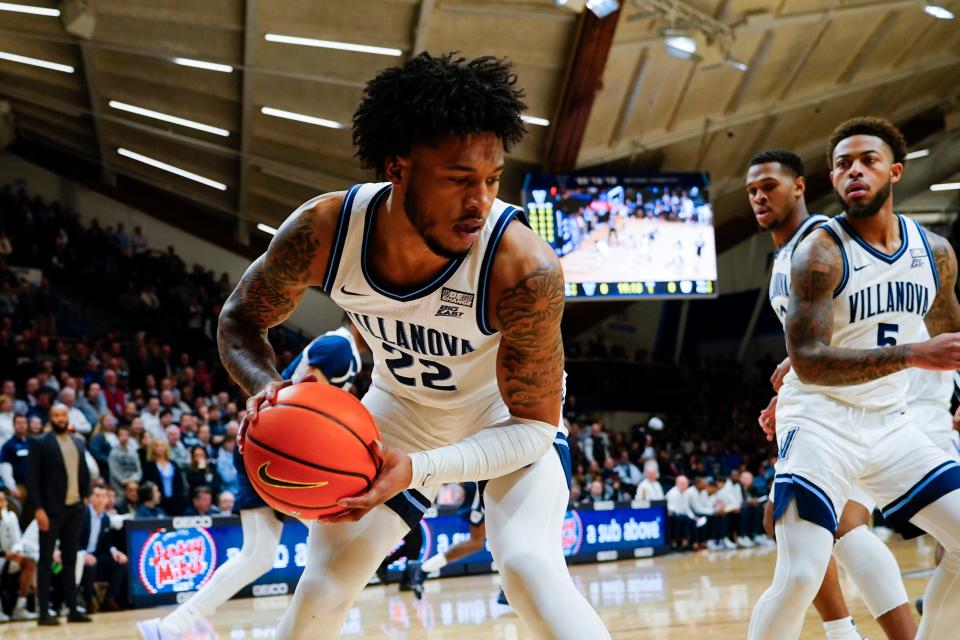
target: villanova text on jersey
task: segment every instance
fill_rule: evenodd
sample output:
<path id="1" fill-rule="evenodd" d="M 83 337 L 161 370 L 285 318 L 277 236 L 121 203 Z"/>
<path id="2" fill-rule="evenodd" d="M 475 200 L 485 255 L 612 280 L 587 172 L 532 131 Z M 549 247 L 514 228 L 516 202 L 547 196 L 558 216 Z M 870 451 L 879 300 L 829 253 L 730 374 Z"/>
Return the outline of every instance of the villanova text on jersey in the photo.
<path id="1" fill-rule="evenodd" d="M 884 313 L 915 314 L 923 318 L 927 313 L 935 295 L 926 284 L 915 282 L 892 281 L 878 283 L 861 289 L 848 295 L 850 323 L 865 320 Z"/>
<path id="2" fill-rule="evenodd" d="M 431 328 L 398 320 L 390 320 L 380 317 L 346 311 L 353 321 L 366 333 L 376 339 L 421 355 L 444 356 L 463 356 L 475 350 L 468 340 Z"/>

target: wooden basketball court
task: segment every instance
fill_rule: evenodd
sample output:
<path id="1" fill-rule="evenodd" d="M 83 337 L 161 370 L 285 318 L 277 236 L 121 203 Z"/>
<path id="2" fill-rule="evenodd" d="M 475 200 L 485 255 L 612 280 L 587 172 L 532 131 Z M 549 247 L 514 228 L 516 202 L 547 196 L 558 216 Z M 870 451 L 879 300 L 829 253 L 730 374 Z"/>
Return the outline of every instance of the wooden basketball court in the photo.
<path id="1" fill-rule="evenodd" d="M 575 582 L 600 613 L 615 639 L 682 640 L 743 639 L 753 605 L 771 578 L 776 553 L 771 549 L 725 552 L 708 552 L 571 567 Z M 396 585 L 368 587 L 348 616 L 343 637 L 418 640 L 532 640 L 511 609 L 495 604 L 500 580 L 494 575 L 428 581 L 424 600 L 418 603 L 410 593 L 398 594 Z M 242 640 L 274 637 L 274 626 L 289 602 L 289 596 L 271 598 L 232 600 L 215 617 L 185 636 L 185 640 Z M 55 629 L 38 629 L 34 623 L 0 624 L 1 639 L 70 638 L 80 640 L 128 640 L 139 637 L 133 625 L 138 620 L 168 613 L 169 608 L 96 615 L 91 625 L 65 625 Z M 931 545 L 924 543 L 897 541 L 891 545 L 906 576 L 905 582 L 911 599 L 918 597 L 925 587 L 927 570 L 933 564 Z M 853 584 L 845 577 L 843 587 L 855 619 L 865 636 L 875 640 L 884 636 L 871 619 Z M 818 619 L 811 608 L 801 638 L 821 640 L 824 635 Z"/>

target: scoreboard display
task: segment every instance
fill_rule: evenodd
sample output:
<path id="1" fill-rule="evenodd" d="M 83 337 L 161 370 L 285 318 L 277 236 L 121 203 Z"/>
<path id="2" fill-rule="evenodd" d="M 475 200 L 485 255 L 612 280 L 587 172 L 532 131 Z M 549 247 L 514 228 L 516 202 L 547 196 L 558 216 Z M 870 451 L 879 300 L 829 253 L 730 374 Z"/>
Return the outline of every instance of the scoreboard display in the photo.
<path id="1" fill-rule="evenodd" d="M 709 195 L 709 176 L 705 173 L 677 173 L 673 174 L 633 175 L 529 174 L 524 183 L 523 204 L 530 226 L 554 249 L 564 267 L 567 299 L 590 299 L 688 297 L 712 297 L 716 295 L 717 271 L 712 208 Z"/>

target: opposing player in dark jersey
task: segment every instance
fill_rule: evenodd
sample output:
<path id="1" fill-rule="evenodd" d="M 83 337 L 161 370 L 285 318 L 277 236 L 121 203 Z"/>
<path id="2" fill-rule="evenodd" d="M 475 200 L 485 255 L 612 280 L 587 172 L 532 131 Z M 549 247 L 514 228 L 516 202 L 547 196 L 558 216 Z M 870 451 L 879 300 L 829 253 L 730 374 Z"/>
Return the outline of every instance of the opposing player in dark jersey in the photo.
<path id="1" fill-rule="evenodd" d="M 837 543 L 821 588 L 813 602 L 822 619 L 827 640 L 854 640 L 860 637 L 844 601 L 836 565 L 838 560 L 857 585 L 871 612 L 891 640 L 909 640 L 915 636 L 917 627 L 912 615 L 898 565 L 890 550 L 867 527 L 875 503 L 859 490 L 852 493 L 846 504 L 837 529 Z M 746 178 L 746 191 L 759 226 L 770 233 L 776 249 L 769 292 L 770 303 L 781 321 L 785 319 L 789 300 L 790 264 L 794 250 L 807 236 L 827 220 L 826 216 L 809 214 L 805 200 L 804 166 L 801 158 L 788 150 L 769 150 L 758 153 L 750 162 Z M 760 417 L 760 423 L 769 440 L 773 440 L 776 432 L 775 413 L 777 397 L 775 395 Z M 789 368 L 789 358 L 785 358 L 770 378 L 777 392 Z M 772 530 L 773 502 L 767 501 L 764 515 L 768 530 Z"/>
<path id="2" fill-rule="evenodd" d="M 243 588 L 269 571 L 273 566 L 282 531 L 282 516 L 268 507 L 252 486 L 246 473 L 241 453 L 234 447 L 234 463 L 237 469 L 239 488 L 233 509 L 240 515 L 244 543 L 239 553 L 217 569 L 212 578 L 192 597 L 163 619 L 156 618 L 138 623 L 138 629 L 145 640 L 180 640 L 201 615 L 209 615 Z M 360 352 L 366 345 L 356 328 L 351 325 L 327 333 L 314 339 L 284 370 L 282 375 L 285 379 L 297 382 L 311 379 L 349 389 L 360 367 Z"/>
<path id="3" fill-rule="evenodd" d="M 512 606 L 537 638 L 601 639 L 610 637 L 596 613 L 575 588 L 564 561 L 560 535 L 568 494 L 562 455 L 570 456 L 560 418 L 564 363 L 560 324 L 564 301 L 563 271 L 553 250 L 522 222 L 522 210 L 496 199 L 505 154 L 524 134 L 522 94 L 509 65 L 491 56 L 469 60 L 423 53 L 378 75 L 367 87 L 354 119 L 353 134 L 361 164 L 385 181 L 317 197 L 301 207 L 281 226 L 266 253 L 252 264 L 223 308 L 218 335 L 221 358 L 235 381 L 249 393 L 249 420 L 288 383 L 279 373 L 265 332 L 288 318 L 309 286 L 319 286 L 347 313 L 366 339 L 375 358 L 371 387 L 363 399 L 383 434 L 382 468 L 368 493 L 339 501 L 349 512 L 310 525 L 306 568 L 276 634 L 279 639 L 335 637 L 353 601 L 389 550 L 422 516 L 442 483 L 489 479 L 484 494 L 490 546 Z"/>

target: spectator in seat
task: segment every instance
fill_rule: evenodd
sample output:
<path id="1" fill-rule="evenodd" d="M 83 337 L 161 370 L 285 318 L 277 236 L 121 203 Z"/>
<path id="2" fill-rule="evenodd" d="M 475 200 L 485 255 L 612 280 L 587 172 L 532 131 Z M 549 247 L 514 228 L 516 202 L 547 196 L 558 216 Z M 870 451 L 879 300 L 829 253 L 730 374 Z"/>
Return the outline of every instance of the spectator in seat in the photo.
<path id="1" fill-rule="evenodd" d="M 109 455 L 113 448 L 119 445 L 119 439 L 116 431 L 117 419 L 109 412 L 101 416 L 94 431 L 90 443 L 90 451 L 98 465 L 101 477 L 108 481 L 110 477 L 109 464 Z"/>
<path id="2" fill-rule="evenodd" d="M 656 500 L 664 500 L 665 496 L 663 488 L 658 479 L 656 469 L 652 467 L 645 468 L 643 481 L 637 487 L 636 498 L 639 500 L 651 501 Z"/>
<path id="3" fill-rule="evenodd" d="M 97 424 L 103 414 L 108 413 L 106 402 L 101 392 L 101 387 L 99 383 L 95 382 L 90 382 L 87 387 L 85 394 L 77 399 L 75 405 L 84 415 L 90 424 Z"/>
<path id="4" fill-rule="evenodd" d="M 140 485 L 138 499 L 140 504 L 137 509 L 135 518 L 162 518 L 167 517 L 167 513 L 160 505 L 162 498 L 159 487 L 154 483 L 150 481 L 146 481 Z"/>
<path id="5" fill-rule="evenodd" d="M 627 451 L 623 451 L 620 456 L 619 461 L 615 469 L 623 485 L 625 490 L 635 495 L 638 487 L 643 478 L 640 469 L 630 461 L 629 454 Z"/>
<path id="6" fill-rule="evenodd" d="M 236 441 L 235 437 L 227 437 L 224 441 L 223 445 L 216 459 L 216 467 L 220 482 L 221 491 L 229 491 L 236 495 L 239 489 L 238 472 L 234 462 L 234 457 L 233 453 L 236 445 Z"/>
<path id="7" fill-rule="evenodd" d="M 690 489 L 688 477 L 680 475 L 675 478 L 675 485 L 666 494 L 670 543 L 672 548 L 677 551 L 691 550 L 696 542 L 695 532 L 697 517 L 690 509 L 686 497 L 686 492 Z"/>
<path id="8" fill-rule="evenodd" d="M 111 527 L 110 516 L 106 513 L 107 501 L 106 487 L 96 486 L 92 491 L 80 531 L 80 545 L 83 556 L 83 569 L 81 581 L 84 602 L 88 604 L 88 611 L 95 612 L 99 609 L 106 611 L 117 611 L 121 609 L 119 602 L 125 590 L 127 556 L 118 549 L 117 544 L 119 543 Z M 107 581 L 108 587 L 102 608 L 94 599 L 93 585 L 94 581 Z"/>
<path id="9" fill-rule="evenodd" d="M 194 487 L 191 491 L 191 499 L 192 505 L 185 511 L 183 515 L 188 516 L 213 516 L 220 515 L 220 509 L 213 505 L 213 495 L 210 487 L 203 485 Z"/>
<path id="10" fill-rule="evenodd" d="M 75 432 L 86 437 L 91 433 L 93 426 L 87 419 L 86 415 L 80 409 L 75 406 L 76 398 L 76 391 L 71 387 L 64 387 L 60 392 L 59 397 L 59 401 L 68 408 L 68 415 L 69 423 Z"/>
<path id="11" fill-rule="evenodd" d="M 169 457 L 169 447 L 165 439 L 152 442 L 147 458 L 148 462 L 144 468 L 144 479 L 152 482 L 160 489 L 162 498 L 161 506 L 166 513 L 172 515 L 179 515 L 183 512 L 186 489 L 182 471 Z M 143 501 L 141 492 L 141 503 Z"/>
<path id="12" fill-rule="evenodd" d="M 205 486 L 212 490 L 213 492 L 218 493 L 220 488 L 220 483 L 216 468 L 210 461 L 207 456 L 206 449 L 201 446 L 197 446 L 191 449 L 191 463 L 186 472 L 186 477 L 188 489 L 191 493 L 198 487 Z"/>
<path id="13" fill-rule="evenodd" d="M 104 383 L 102 391 L 109 411 L 119 418 L 124 415 L 124 411 L 126 402 L 125 392 L 118 385 L 118 377 L 116 372 L 112 369 L 106 369 L 103 374 L 104 378 Z"/>
<path id="14" fill-rule="evenodd" d="M 108 456 L 108 465 L 110 482 L 118 492 L 122 491 L 128 482 L 132 481 L 139 482 L 143 476 L 143 471 L 140 458 L 132 440 L 129 427 L 120 425 L 117 435 L 117 446 L 112 448 Z"/>
<path id="15" fill-rule="evenodd" d="M 19 574 L 16 603 L 10 618 L 0 611 L 0 622 L 36 619 L 38 614 L 26 611 L 27 596 L 32 587 L 36 570 L 37 552 L 37 540 L 30 544 L 23 536 L 17 515 L 8 508 L 6 491 L 0 493 L 0 574 Z M 37 526 L 33 524 L 34 534 Z"/>
<path id="16" fill-rule="evenodd" d="M 0 447 L 0 477 L 14 503 L 18 506 L 21 519 L 21 528 L 25 527 L 33 517 L 33 510 L 28 500 L 27 491 L 28 466 L 30 450 L 30 442 L 28 438 L 28 423 L 25 415 L 16 415 L 13 422 L 14 435 Z"/>
<path id="17" fill-rule="evenodd" d="M 164 431 L 161 426 L 160 415 L 160 401 L 158 397 L 150 397 L 147 402 L 147 405 L 140 414 L 140 418 L 143 424 L 145 430 L 149 431 L 154 438 L 164 437 Z"/>
<path id="18" fill-rule="evenodd" d="M 186 468 L 190 463 L 190 451 L 183 443 L 181 439 L 181 429 L 176 425 L 171 424 L 166 429 L 166 438 L 169 446 L 170 456 L 171 460 L 177 464 L 181 468 Z"/>
<path id="19" fill-rule="evenodd" d="M 135 516 L 139 505 L 139 482 L 135 480 L 130 480 L 123 484 L 122 497 L 119 498 L 116 504 L 116 511 L 119 516 Z"/>
<path id="20" fill-rule="evenodd" d="M 232 515 L 235 502 L 235 495 L 230 491 L 222 491 L 218 500 L 218 507 L 220 511 L 220 515 Z"/>

